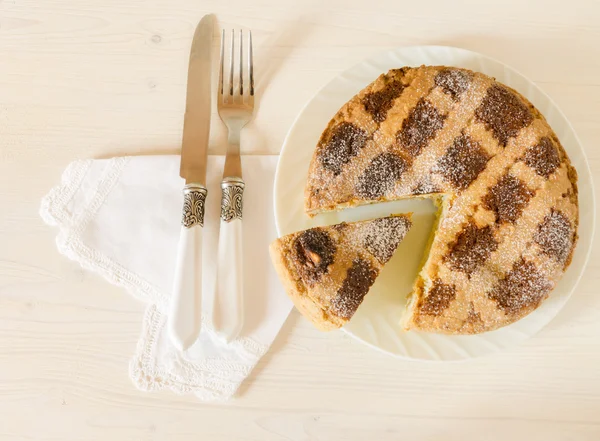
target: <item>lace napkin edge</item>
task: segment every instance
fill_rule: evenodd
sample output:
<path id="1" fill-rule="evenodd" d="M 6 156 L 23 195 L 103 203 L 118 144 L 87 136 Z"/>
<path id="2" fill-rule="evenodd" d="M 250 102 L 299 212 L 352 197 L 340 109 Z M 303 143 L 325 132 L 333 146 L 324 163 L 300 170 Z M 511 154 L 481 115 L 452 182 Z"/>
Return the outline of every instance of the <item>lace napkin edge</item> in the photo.
<path id="1" fill-rule="evenodd" d="M 155 303 L 163 307 L 164 301 L 158 289 L 103 254 L 87 246 L 81 238 L 81 234 L 89 222 L 101 206 L 109 192 L 116 183 L 123 169 L 131 157 L 119 157 L 108 160 L 106 169 L 90 202 L 81 212 L 74 215 L 68 213 L 66 207 L 80 187 L 91 165 L 93 160 L 78 160 L 69 164 L 62 175 L 60 184 L 52 188 L 46 196 L 42 199 L 40 207 L 40 215 L 46 224 L 59 227 L 59 233 L 56 238 L 56 242 L 59 252 L 80 265 L 84 269 L 95 272 L 114 285 L 124 288 L 136 299 L 148 303 Z"/>

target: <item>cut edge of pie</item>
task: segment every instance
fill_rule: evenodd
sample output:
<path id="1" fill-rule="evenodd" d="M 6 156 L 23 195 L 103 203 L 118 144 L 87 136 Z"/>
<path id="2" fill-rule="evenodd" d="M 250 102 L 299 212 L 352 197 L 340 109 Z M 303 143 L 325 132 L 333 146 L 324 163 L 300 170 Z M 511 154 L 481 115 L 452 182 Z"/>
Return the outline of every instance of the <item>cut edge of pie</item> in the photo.
<path id="1" fill-rule="evenodd" d="M 430 251 L 437 233 L 440 222 L 444 217 L 451 203 L 452 195 L 436 193 L 417 197 L 421 199 L 430 199 L 437 208 L 434 221 L 428 239 L 424 248 L 423 256 L 418 267 L 418 272 L 411 291 L 407 294 L 404 312 L 400 318 L 400 323 L 403 329 L 410 330 L 413 322 L 413 313 L 416 309 L 415 305 L 433 285 L 433 280 L 428 275 L 427 270 L 430 264 L 432 257 Z"/>

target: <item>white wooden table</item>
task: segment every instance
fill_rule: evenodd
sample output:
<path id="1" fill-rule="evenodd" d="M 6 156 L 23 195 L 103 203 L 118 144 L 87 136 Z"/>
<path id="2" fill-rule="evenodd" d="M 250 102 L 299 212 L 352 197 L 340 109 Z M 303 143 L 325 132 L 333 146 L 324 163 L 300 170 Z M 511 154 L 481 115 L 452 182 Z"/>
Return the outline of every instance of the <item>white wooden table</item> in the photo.
<path id="1" fill-rule="evenodd" d="M 438 44 L 461 46 L 500 59 L 530 77 L 551 95 L 572 122 L 587 152 L 597 183 L 600 179 L 600 4 L 594 0 L 482 1 L 327 1 L 263 0 L 259 1 L 175 0 L 0 0 L 0 440 L 173 440 L 441 440 L 599 440 L 600 436 L 600 258 L 597 248 L 581 284 L 569 304 L 543 332 L 520 347 L 466 363 L 426 364 L 396 360 L 366 348 L 341 333 L 320 334 L 294 311 L 271 349 L 242 388 L 240 397 L 226 405 L 210 405 L 168 393 L 141 394 L 128 379 L 128 362 L 136 344 L 144 307 L 126 294 L 59 255 L 53 242 L 56 231 L 44 225 L 38 215 L 39 201 L 71 160 L 128 154 L 177 153 L 180 145 L 189 42 L 198 19 L 206 13 L 215 11 L 222 27 L 250 27 L 254 33 L 257 86 L 261 96 L 256 121 L 248 130 L 243 147 L 246 153 L 278 153 L 287 130 L 308 99 L 336 74 L 373 53 L 399 45 Z M 214 124 L 211 142 L 212 152 L 223 152 L 224 136 L 221 124 Z"/>

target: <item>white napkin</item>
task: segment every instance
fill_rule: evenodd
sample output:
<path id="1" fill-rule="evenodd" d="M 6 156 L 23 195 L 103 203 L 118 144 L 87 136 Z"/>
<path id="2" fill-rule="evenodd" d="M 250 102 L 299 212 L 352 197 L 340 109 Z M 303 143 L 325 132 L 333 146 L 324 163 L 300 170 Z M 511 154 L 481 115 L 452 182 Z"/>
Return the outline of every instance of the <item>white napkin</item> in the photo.
<path id="1" fill-rule="evenodd" d="M 245 325 L 240 338 L 227 345 L 214 337 L 209 318 L 211 308 L 210 297 L 214 285 L 220 206 L 220 183 L 224 157 L 209 157 L 207 182 L 208 194 L 205 218 L 203 253 L 203 322 L 202 331 L 196 343 L 185 352 L 177 351 L 167 338 L 165 323 L 172 283 L 175 257 L 181 222 L 183 180 L 179 176 L 179 156 L 142 156 L 73 162 L 64 172 L 61 184 L 53 189 L 42 201 L 41 216 L 48 224 L 60 227 L 57 242 L 59 251 L 84 267 L 100 274 L 110 282 L 125 287 L 135 297 L 148 303 L 137 351 L 130 365 L 130 375 L 135 385 L 144 390 L 170 389 L 177 393 L 193 393 L 203 400 L 225 400 L 232 396 L 260 358 L 267 350 L 283 324 L 291 308 L 291 303 L 285 294 L 270 263 L 267 246 L 276 236 L 272 207 L 273 183 L 277 156 L 244 156 L 242 160 L 245 182 L 243 226 L 244 248 Z"/>

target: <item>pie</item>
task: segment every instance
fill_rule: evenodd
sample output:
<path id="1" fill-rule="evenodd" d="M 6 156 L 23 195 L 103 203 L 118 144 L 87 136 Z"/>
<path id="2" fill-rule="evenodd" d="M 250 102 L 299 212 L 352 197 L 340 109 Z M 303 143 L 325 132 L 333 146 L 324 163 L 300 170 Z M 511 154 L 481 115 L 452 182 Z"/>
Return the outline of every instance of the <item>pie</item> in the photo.
<path id="1" fill-rule="evenodd" d="M 540 306 L 569 266 L 576 243 L 579 216 L 576 172 L 558 138 L 541 113 L 521 94 L 483 74 L 463 69 L 441 66 L 393 69 L 382 75 L 346 103 L 331 120 L 320 138 L 311 162 L 305 193 L 305 207 L 308 215 L 360 205 L 409 198 L 432 198 L 439 208 L 437 222 L 402 320 L 406 329 L 453 334 L 475 334 L 496 329 L 519 320 Z"/>

